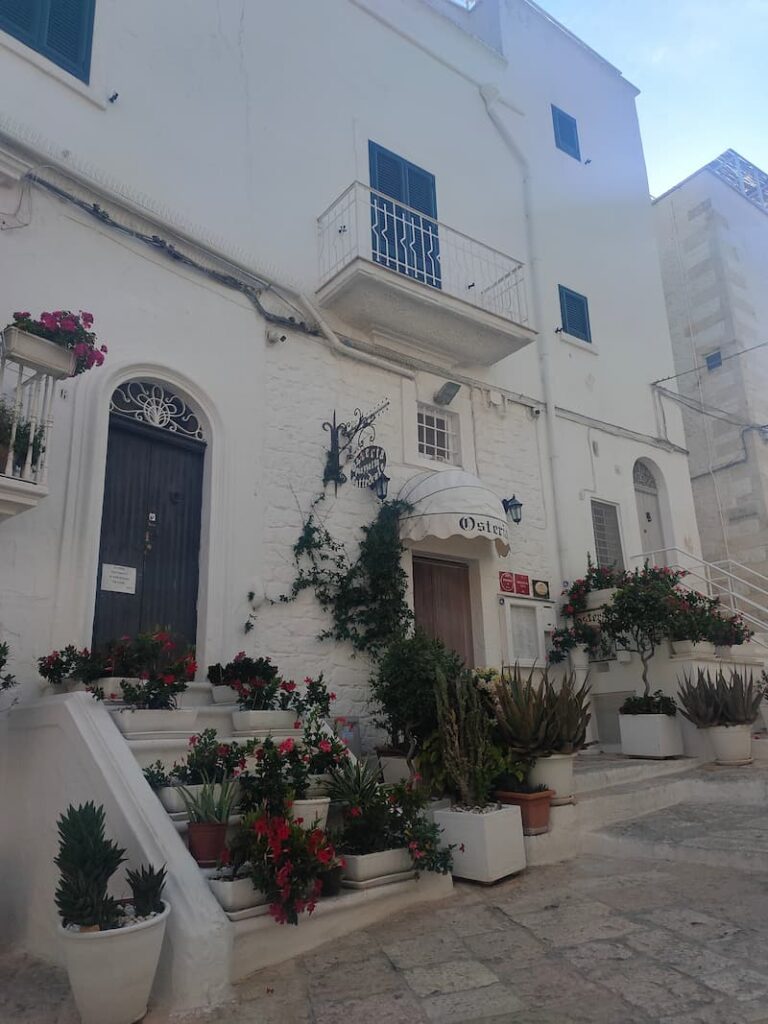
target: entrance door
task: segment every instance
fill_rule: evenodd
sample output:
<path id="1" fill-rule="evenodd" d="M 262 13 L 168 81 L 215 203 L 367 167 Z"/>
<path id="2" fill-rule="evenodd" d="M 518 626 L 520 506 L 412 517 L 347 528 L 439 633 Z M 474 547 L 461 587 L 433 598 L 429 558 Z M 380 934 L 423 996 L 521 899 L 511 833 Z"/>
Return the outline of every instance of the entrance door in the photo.
<path id="1" fill-rule="evenodd" d="M 467 667 L 474 667 L 469 572 L 468 565 L 414 557 L 413 562 L 414 605 L 416 625 L 420 627 L 429 635 L 440 639 L 450 649 L 456 652 L 464 661 Z"/>
<path id="2" fill-rule="evenodd" d="M 125 635 L 133 635 L 160 627 L 167 628 L 186 644 L 195 644 L 197 628 L 197 605 L 204 442 L 113 414 L 110 421 L 93 643 L 94 647 Z"/>
<path id="3" fill-rule="evenodd" d="M 657 483 L 653 474 L 647 465 L 639 461 L 634 466 L 633 475 L 637 508 L 642 544 L 642 553 L 662 552 L 664 547 L 664 538 L 662 529 L 660 505 Z M 659 564 L 663 564 L 663 554 L 659 554 L 656 560 Z"/>

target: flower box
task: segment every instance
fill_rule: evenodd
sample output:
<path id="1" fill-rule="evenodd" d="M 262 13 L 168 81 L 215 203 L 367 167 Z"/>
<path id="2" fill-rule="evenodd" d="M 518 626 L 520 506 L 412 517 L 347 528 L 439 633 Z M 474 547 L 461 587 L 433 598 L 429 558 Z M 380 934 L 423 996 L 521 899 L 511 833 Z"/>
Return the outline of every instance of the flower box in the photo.
<path id="1" fill-rule="evenodd" d="M 221 906 L 226 912 L 233 913 L 254 907 L 265 905 L 267 901 L 267 895 L 261 890 L 255 888 L 251 879 L 250 877 L 233 879 L 217 878 L 209 878 L 209 886 Z"/>
<path id="2" fill-rule="evenodd" d="M 241 710 L 232 712 L 233 729 L 237 732 L 285 732 L 293 730 L 297 717 L 296 712 L 292 710 Z"/>
<path id="3" fill-rule="evenodd" d="M 15 327 L 6 327 L 2 332 L 6 357 L 37 371 L 48 374 L 57 379 L 71 376 L 75 368 L 75 353 L 70 349 L 65 348 L 51 341 Z"/>
<path id="4" fill-rule="evenodd" d="M 160 710 L 123 708 L 111 712 L 114 721 L 122 733 L 128 736 L 137 734 L 170 732 L 181 733 L 186 737 L 192 734 L 198 714 L 198 709 L 164 709 Z"/>
<path id="5" fill-rule="evenodd" d="M 551 754 L 553 755 L 538 758 L 530 771 L 528 780 L 532 786 L 544 785 L 555 793 L 551 802 L 552 806 L 557 806 L 573 803 L 573 768 L 574 754 Z"/>
<path id="6" fill-rule="evenodd" d="M 413 863 L 407 848 L 397 848 L 373 853 L 358 855 L 344 854 L 345 865 L 344 872 L 344 878 L 357 882 L 363 882 L 384 877 L 390 875 L 400 874 L 413 870 Z"/>
<path id="7" fill-rule="evenodd" d="M 315 797 L 307 799 L 294 800 L 288 810 L 288 816 L 293 820 L 301 819 L 301 825 L 306 830 L 314 828 L 324 829 L 326 825 L 330 803 L 330 797 Z"/>
<path id="8" fill-rule="evenodd" d="M 442 830 L 441 842 L 445 845 L 454 845 L 453 856 L 454 863 L 453 874 L 457 877 L 490 884 L 526 868 L 526 859 L 520 807 L 505 805 L 500 807 L 462 810 L 455 808 L 434 811 L 434 821 Z"/>
<path id="9" fill-rule="evenodd" d="M 164 937 L 170 906 L 166 901 L 163 912 L 147 919 L 112 930 L 83 932 L 59 925 L 59 934 L 63 947 L 70 985 L 82 1024 L 132 1024 L 145 1016 Z"/>
<path id="10" fill-rule="evenodd" d="M 211 691 L 213 703 L 220 704 L 229 704 L 236 703 L 237 699 L 236 691 L 230 685 L 211 685 Z"/>
<path id="11" fill-rule="evenodd" d="M 682 756 L 684 751 L 681 728 L 677 717 L 663 714 L 641 714 L 637 715 L 619 714 L 619 719 L 621 742 L 621 751 L 624 756 L 650 758 L 665 758 Z"/>
<path id="12" fill-rule="evenodd" d="M 547 790 L 531 793 L 526 793 L 498 790 L 493 795 L 502 804 L 520 807 L 524 835 L 534 836 L 548 833 L 550 826 L 550 809 L 553 791 Z"/>

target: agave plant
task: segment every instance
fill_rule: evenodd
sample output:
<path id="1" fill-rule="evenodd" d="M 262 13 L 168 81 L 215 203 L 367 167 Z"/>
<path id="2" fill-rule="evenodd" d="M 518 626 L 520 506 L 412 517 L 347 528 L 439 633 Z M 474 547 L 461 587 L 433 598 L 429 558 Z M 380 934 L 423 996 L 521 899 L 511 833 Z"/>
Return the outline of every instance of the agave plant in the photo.
<path id="1" fill-rule="evenodd" d="M 712 677 L 708 671 L 698 669 L 695 681 L 689 673 L 685 674 L 679 688 L 678 698 L 680 702 L 682 715 L 699 729 L 753 723 L 757 718 L 762 695 L 760 688 L 755 685 L 752 674 L 743 674 L 734 669 L 727 676 L 721 669 Z"/>
<path id="2" fill-rule="evenodd" d="M 138 917 L 146 917 L 153 914 L 162 913 L 164 905 L 161 897 L 167 874 L 165 864 L 159 871 L 150 865 L 141 865 L 137 870 L 126 870 L 126 878 L 131 889 L 135 912 Z"/>
<path id="3" fill-rule="evenodd" d="M 565 754 L 575 753 L 586 746 L 586 732 L 591 716 L 589 709 L 590 686 L 586 680 L 581 686 L 577 686 L 575 672 L 565 673 L 559 688 L 545 674 L 543 682 L 549 723 L 547 740 L 550 753 Z"/>
<path id="4" fill-rule="evenodd" d="M 525 760 L 531 760 L 551 752 L 553 739 L 552 718 L 546 695 L 548 681 L 546 670 L 538 684 L 534 685 L 534 669 L 524 677 L 517 662 L 511 672 L 497 682 L 494 691 L 494 708 L 500 733 L 510 753 Z"/>
<path id="5" fill-rule="evenodd" d="M 238 792 L 236 780 L 231 780 L 215 783 L 206 779 L 197 795 L 193 794 L 190 790 L 180 785 L 178 789 L 191 823 L 227 823 L 231 814 Z"/>

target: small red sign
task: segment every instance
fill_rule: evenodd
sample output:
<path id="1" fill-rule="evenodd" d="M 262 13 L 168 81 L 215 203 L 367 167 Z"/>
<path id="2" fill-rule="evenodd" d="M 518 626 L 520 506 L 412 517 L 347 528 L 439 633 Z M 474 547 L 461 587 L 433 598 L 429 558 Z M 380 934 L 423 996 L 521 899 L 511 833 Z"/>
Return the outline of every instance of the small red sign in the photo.
<path id="1" fill-rule="evenodd" d="M 531 592 L 530 585 L 530 578 L 528 575 L 514 573 L 514 594 L 529 596 Z"/>
<path id="2" fill-rule="evenodd" d="M 500 571 L 499 574 L 499 588 L 502 593 L 515 593 L 515 577 L 512 572 Z"/>

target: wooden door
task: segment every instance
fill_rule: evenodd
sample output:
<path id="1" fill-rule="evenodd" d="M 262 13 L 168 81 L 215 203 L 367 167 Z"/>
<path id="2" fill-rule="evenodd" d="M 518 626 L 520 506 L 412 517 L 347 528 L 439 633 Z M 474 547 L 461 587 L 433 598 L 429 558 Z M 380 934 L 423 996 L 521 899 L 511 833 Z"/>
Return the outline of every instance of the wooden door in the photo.
<path id="1" fill-rule="evenodd" d="M 197 606 L 204 443 L 112 415 L 110 422 L 93 640 L 94 647 L 117 638 L 162 627 L 168 628 L 187 644 L 195 644 L 197 628 Z"/>
<path id="2" fill-rule="evenodd" d="M 448 648 L 454 650 L 464 661 L 468 667 L 474 666 L 470 591 L 468 566 L 464 564 L 414 557 L 413 562 L 414 607 L 416 624 L 431 636 L 441 639 Z"/>

